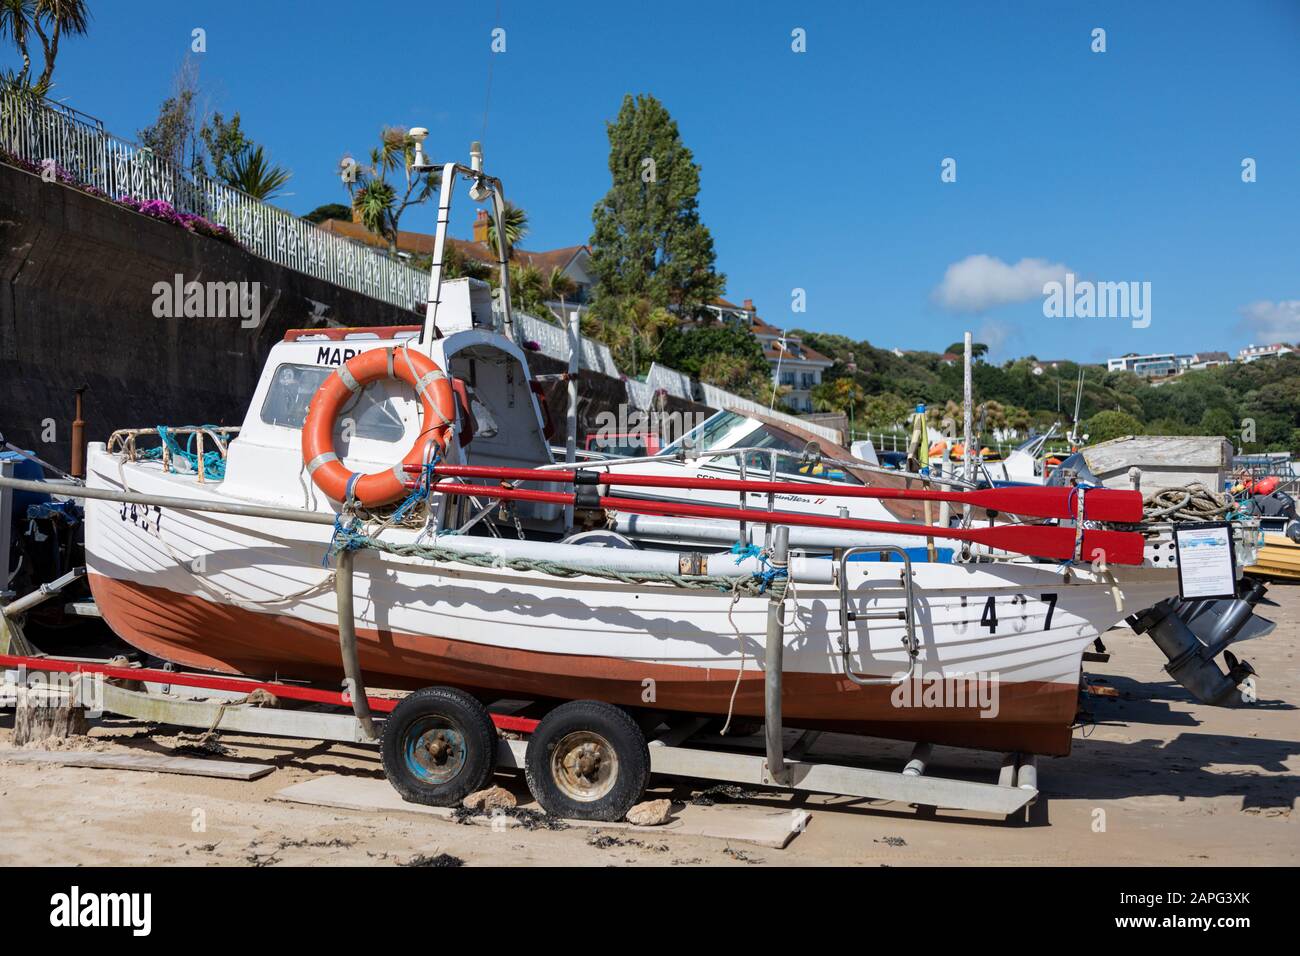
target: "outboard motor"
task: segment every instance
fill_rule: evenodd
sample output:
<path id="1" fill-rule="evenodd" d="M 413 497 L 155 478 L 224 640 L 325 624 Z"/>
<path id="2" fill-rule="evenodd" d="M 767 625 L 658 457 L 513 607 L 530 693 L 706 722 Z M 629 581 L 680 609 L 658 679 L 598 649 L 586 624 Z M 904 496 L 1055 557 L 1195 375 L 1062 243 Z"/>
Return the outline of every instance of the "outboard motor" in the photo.
<path id="1" fill-rule="evenodd" d="M 1147 633 L 1169 660 L 1165 670 L 1199 701 L 1217 706 L 1233 707 L 1244 703 L 1237 685 L 1256 672 L 1248 662 L 1240 661 L 1225 648 L 1235 640 L 1261 636 L 1271 631 L 1275 625 L 1271 622 L 1254 616 L 1255 607 L 1265 599 L 1266 586 L 1262 581 L 1243 580 L 1238 582 L 1236 598 L 1231 600 L 1199 600 L 1187 601 L 1171 598 L 1129 618 L 1128 623 L 1138 633 Z M 1223 651 L 1229 672 L 1225 675 L 1214 658 Z"/>

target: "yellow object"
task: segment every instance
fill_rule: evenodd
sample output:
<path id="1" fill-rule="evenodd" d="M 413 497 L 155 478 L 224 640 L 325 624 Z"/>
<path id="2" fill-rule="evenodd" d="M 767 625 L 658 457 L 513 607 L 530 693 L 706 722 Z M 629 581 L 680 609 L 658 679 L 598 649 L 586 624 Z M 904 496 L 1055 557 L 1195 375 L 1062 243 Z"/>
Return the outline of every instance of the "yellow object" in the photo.
<path id="1" fill-rule="evenodd" d="M 1255 564 L 1245 568 L 1245 572 L 1300 581 L 1300 546 L 1285 535 L 1278 533 L 1266 533 Z"/>
<path id="2" fill-rule="evenodd" d="M 928 467 L 930 458 L 930 451 L 928 437 L 928 429 L 924 412 L 917 412 L 912 417 L 912 434 L 909 443 L 909 456 L 915 456 L 921 467 Z"/>

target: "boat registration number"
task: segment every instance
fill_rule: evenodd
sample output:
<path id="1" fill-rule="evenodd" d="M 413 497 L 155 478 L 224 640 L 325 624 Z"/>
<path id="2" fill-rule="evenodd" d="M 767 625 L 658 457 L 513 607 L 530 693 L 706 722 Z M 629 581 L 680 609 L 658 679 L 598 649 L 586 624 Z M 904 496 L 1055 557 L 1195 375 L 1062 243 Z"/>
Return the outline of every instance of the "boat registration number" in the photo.
<path id="1" fill-rule="evenodd" d="M 159 536 L 162 511 L 160 507 L 153 505 L 141 505 L 123 502 L 119 510 L 120 519 L 124 522 L 129 523 L 154 536 Z"/>
<path id="2" fill-rule="evenodd" d="M 980 620 L 980 626 L 987 628 L 990 633 L 997 633 L 1000 622 L 999 620 L 997 602 L 995 596 L 989 595 L 985 601 Z M 1058 599 L 1058 593 L 1044 593 L 1039 595 L 1039 599 L 1047 606 L 1043 627 L 1044 632 L 1051 629 L 1054 612 Z M 1015 617 L 1015 621 L 1023 621 L 1025 616 L 1023 610 L 1029 600 L 1023 595 L 1018 595 L 1011 600 L 1013 605 L 1018 604 L 1022 607 L 1021 613 Z M 1012 627 L 1016 630 L 1025 630 L 1022 622 L 1019 627 Z"/>

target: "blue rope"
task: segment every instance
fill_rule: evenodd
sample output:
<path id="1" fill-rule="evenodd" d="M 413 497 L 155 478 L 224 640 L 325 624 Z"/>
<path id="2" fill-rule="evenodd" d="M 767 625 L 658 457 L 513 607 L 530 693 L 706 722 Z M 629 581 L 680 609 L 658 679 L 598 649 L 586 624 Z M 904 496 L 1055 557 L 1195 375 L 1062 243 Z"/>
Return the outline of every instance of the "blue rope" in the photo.
<path id="1" fill-rule="evenodd" d="M 198 455 L 194 448 L 198 433 L 192 431 L 188 436 L 186 446 L 182 447 L 173 435 L 169 427 L 159 424 L 157 430 L 162 444 L 158 447 L 141 451 L 138 456 L 143 460 L 161 460 L 163 456 L 164 446 L 173 459 L 179 459 L 185 461 L 196 475 L 199 470 Z M 224 479 L 226 461 L 219 451 L 213 450 L 204 452 L 202 465 L 204 480 L 220 481 Z M 217 426 L 206 425 L 202 428 L 217 430 Z"/>
<path id="2" fill-rule="evenodd" d="M 765 593 L 775 580 L 788 577 L 788 570 L 775 568 L 769 562 L 767 555 L 757 546 L 738 541 L 731 549 L 729 553 L 737 555 L 735 563 L 739 565 L 746 559 L 752 557 L 757 559 L 762 569 L 754 573 L 754 579 L 759 582 L 758 594 Z"/>
<path id="3" fill-rule="evenodd" d="M 322 566 L 327 566 L 338 550 L 357 550 L 366 546 L 370 538 L 362 532 L 360 522 L 354 518 L 348 526 L 343 524 L 341 512 L 335 520 L 333 533 L 329 545 L 322 561 Z M 432 487 L 433 469 L 440 459 L 440 455 L 436 450 L 430 461 L 423 466 L 421 478 L 416 487 L 401 503 L 387 521 L 395 523 L 403 519 L 418 502 L 430 494 Z M 359 475 L 353 475 L 348 484 L 347 496 L 350 500 L 353 486 Z"/>

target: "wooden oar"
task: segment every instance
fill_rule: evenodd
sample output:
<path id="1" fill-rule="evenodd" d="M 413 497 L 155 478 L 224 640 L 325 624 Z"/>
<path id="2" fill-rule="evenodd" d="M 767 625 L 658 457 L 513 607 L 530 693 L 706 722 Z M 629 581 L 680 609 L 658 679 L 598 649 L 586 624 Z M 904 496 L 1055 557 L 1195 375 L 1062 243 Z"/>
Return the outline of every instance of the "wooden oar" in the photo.
<path id="1" fill-rule="evenodd" d="M 960 529 L 802 513 L 783 512 L 698 505 L 682 502 L 598 496 L 594 502 L 580 500 L 580 494 L 542 491 L 502 486 L 465 485 L 442 481 L 433 486 L 435 491 L 459 495 L 581 506 L 592 506 L 630 513 L 679 517 L 695 517 L 766 524 L 832 528 L 923 537 L 938 537 L 980 544 L 992 548 L 1044 558 L 1066 560 L 1075 558 L 1076 528 L 1045 525 L 1004 525 L 981 528 Z M 1108 564 L 1142 564 L 1144 557 L 1144 539 L 1139 533 L 1102 530 L 1084 530 L 1079 557 L 1090 562 L 1100 557 Z"/>
<path id="2" fill-rule="evenodd" d="M 1101 488 L 1082 491 L 1067 487 L 1015 486 L 969 491 L 882 488 L 827 482 L 770 481 L 741 479 L 630 474 L 589 470 L 582 473 L 596 476 L 594 483 L 599 485 L 722 490 L 814 496 L 946 502 L 1017 515 L 1074 520 L 1077 516 L 1078 494 L 1084 493 L 1085 517 L 1090 520 L 1130 523 L 1141 522 L 1143 515 L 1143 501 L 1141 492 Z M 575 471 L 441 464 L 434 466 L 435 476 L 569 483 L 575 481 Z M 407 470 L 418 472 L 418 467 L 413 466 Z"/>

